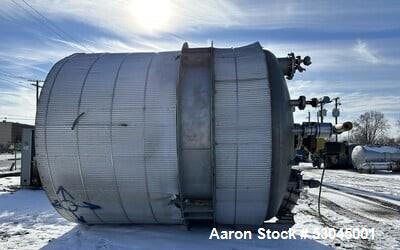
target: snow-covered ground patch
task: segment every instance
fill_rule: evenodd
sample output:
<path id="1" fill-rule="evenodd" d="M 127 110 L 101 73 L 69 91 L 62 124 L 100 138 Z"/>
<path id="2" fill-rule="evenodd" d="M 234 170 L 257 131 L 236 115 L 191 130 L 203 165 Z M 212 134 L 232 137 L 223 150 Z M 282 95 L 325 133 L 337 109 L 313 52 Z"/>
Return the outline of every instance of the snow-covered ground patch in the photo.
<path id="1" fill-rule="evenodd" d="M 19 183 L 19 177 L 0 178 L 0 201 L 0 249 L 109 249 L 313 249 L 328 249 L 323 244 L 310 240 L 258 240 L 256 236 L 251 240 L 209 240 L 211 230 L 207 228 L 196 228 L 190 231 L 183 226 L 80 226 L 61 218 L 50 204 L 43 190 L 29 190 L 25 189 L 15 190 Z"/>
<path id="2" fill-rule="evenodd" d="M 298 205 L 295 209 L 296 214 L 294 230 L 299 234 L 304 230 L 308 231 L 310 240 L 258 240 L 256 236 L 251 240 L 208 240 L 211 230 L 207 228 L 195 228 L 189 232 L 184 226 L 80 226 L 67 221 L 57 214 L 47 199 L 45 193 L 41 190 L 18 189 L 19 177 L 12 177 L 0 178 L 0 249 L 153 249 L 307 249 L 325 249 L 331 247 L 342 249 L 400 249 L 400 175 L 395 173 L 383 172 L 376 174 L 361 174 L 356 172 L 344 170 L 326 170 L 324 183 L 328 184 L 323 189 L 321 204 L 321 218 L 318 214 L 317 205 L 318 189 L 308 189 L 303 193 Z M 338 230 L 346 228 L 374 228 L 376 233 L 375 239 L 360 240 L 354 239 L 347 240 L 343 239 L 311 240 L 314 229 L 330 228 Z M 322 170 L 315 169 L 307 165 L 302 165 L 305 179 L 311 178 L 319 179 Z"/>
<path id="3" fill-rule="evenodd" d="M 344 249 L 400 249 L 400 175 L 395 173 L 387 172 L 382 172 L 375 174 L 363 174 L 349 170 L 332 170 L 328 169 L 325 173 L 324 182 L 327 185 L 323 187 L 321 198 L 321 218 L 318 214 L 317 204 L 318 196 L 318 189 L 309 189 L 304 192 L 298 206 L 295 208 L 296 216 L 296 222 L 295 229 L 300 230 L 304 228 L 315 229 L 321 229 L 325 227 L 329 227 L 338 229 L 355 228 L 375 229 L 375 238 L 364 240 L 358 239 L 342 240 L 337 238 L 334 240 L 318 240 L 324 244 L 328 244 L 337 248 Z M 299 168 L 304 170 L 304 179 L 310 178 L 319 179 L 322 170 L 315 169 L 308 165 L 304 165 Z"/>
<path id="4" fill-rule="evenodd" d="M 6 153 L 1 153 L 0 156 L 0 161 L 4 161 L 8 159 L 13 159 L 15 157 L 14 154 Z M 17 158 L 20 158 L 21 155 L 20 152 L 17 151 Z"/>
<path id="5" fill-rule="evenodd" d="M 72 229 L 75 225 L 60 217 L 54 209 L 52 209 L 47 198 L 42 190 L 17 190 L 20 181 L 20 177 L 6 177 L 0 179 L 0 249 L 38 249 L 45 245 L 51 240 L 60 236 Z"/>

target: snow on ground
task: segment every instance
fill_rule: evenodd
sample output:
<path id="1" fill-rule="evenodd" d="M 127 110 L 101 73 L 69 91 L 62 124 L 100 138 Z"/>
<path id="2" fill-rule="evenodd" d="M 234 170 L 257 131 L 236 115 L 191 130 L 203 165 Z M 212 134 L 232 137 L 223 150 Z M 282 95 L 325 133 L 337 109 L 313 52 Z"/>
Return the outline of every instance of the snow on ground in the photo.
<path id="1" fill-rule="evenodd" d="M 44 245 L 50 240 L 58 237 L 62 235 L 73 228 L 74 224 L 68 222 L 59 216 L 51 207 L 47 198 L 42 190 L 17 190 L 20 181 L 20 177 L 6 177 L 0 179 L 0 245 L 0 249 L 38 249 Z M 6 190 L 5 192 L 1 190 Z"/>
<path id="2" fill-rule="evenodd" d="M 0 161 L 2 161 L 6 160 L 10 158 L 14 158 L 14 154 L 6 153 L 1 153 L 0 156 Z M 17 152 L 17 158 L 20 158 L 20 152 Z"/>
<path id="3" fill-rule="evenodd" d="M 337 170 L 329 169 L 325 171 L 324 184 L 347 186 L 345 187 L 351 187 L 371 192 L 371 195 L 386 195 L 396 197 L 400 197 L 400 172 L 384 171 L 378 171 L 374 174 L 361 173 L 351 170 Z M 321 173 L 322 170 L 312 168 L 310 165 L 303 165 L 302 168 L 304 170 L 305 178 L 309 178 L 320 179 Z"/>
<path id="4" fill-rule="evenodd" d="M 344 228 L 375 228 L 375 239 L 361 240 L 342 240 L 338 239 L 332 240 L 318 240 L 322 243 L 332 245 L 341 249 L 400 249 L 400 175 L 396 173 L 386 172 L 382 172 L 375 174 L 363 174 L 349 170 L 332 170 L 328 169 L 325 173 L 324 182 L 327 186 L 322 188 L 321 203 L 321 217 L 318 216 L 317 202 L 318 198 L 318 189 L 308 189 L 303 192 L 299 205 L 295 208 L 296 216 L 296 224 L 294 228 L 297 230 L 304 228 L 314 228 L 332 227 L 337 229 Z M 304 165 L 299 168 L 304 170 L 304 179 L 312 178 L 319 179 L 322 170 L 315 169 L 308 165 Z"/>
<path id="5" fill-rule="evenodd" d="M 327 249 L 327 247 L 315 241 L 309 240 L 220 240 L 209 240 L 210 228 L 199 228 L 189 231 L 183 226 L 79 226 L 60 217 L 50 204 L 44 192 L 40 190 L 18 189 L 19 177 L 0 178 L 0 249 L 109 249 L 313 249 Z"/>
<path id="6" fill-rule="evenodd" d="M 375 239 L 359 240 L 354 239 L 314 240 L 223 240 L 209 240 L 210 229 L 204 228 L 196 228 L 191 231 L 182 226 L 79 226 L 60 217 L 50 204 L 44 192 L 40 190 L 18 189 L 19 177 L 12 177 L 0 178 L 0 249 L 155 249 L 285 249 L 324 249 L 330 247 L 341 249 L 400 249 L 400 175 L 395 173 L 383 172 L 376 174 L 361 174 L 356 172 L 344 170 L 326 170 L 324 183 L 328 186 L 323 188 L 321 203 L 321 217 L 319 217 L 317 207 L 318 189 L 308 189 L 304 191 L 298 205 L 295 209 L 296 214 L 295 218 L 296 222 L 294 229 L 299 233 L 307 229 L 311 239 L 315 229 L 320 230 L 325 227 L 330 227 L 338 230 L 342 228 L 374 228 L 376 233 Z M 299 166 L 304 172 L 304 178 L 320 179 L 321 170 L 312 168 L 308 165 Z"/>

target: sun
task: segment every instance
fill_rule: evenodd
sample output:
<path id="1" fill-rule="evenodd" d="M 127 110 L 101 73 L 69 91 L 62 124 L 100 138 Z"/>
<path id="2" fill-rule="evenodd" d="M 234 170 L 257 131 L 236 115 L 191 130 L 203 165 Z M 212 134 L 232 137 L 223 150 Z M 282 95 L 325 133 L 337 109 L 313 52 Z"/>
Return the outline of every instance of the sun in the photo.
<path id="1" fill-rule="evenodd" d="M 170 23 L 171 8 L 171 4 L 169 0 L 137 0 L 133 2 L 132 6 L 134 22 L 139 26 L 146 31 L 151 32 L 161 31 L 167 29 Z"/>

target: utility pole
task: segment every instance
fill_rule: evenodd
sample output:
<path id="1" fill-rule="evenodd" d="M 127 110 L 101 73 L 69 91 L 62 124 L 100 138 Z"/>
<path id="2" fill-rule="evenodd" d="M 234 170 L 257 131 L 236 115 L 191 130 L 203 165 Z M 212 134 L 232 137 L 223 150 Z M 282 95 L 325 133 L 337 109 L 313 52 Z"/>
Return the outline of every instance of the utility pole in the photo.
<path id="1" fill-rule="evenodd" d="M 334 115 L 335 121 L 335 125 L 338 124 L 338 118 L 340 114 L 338 113 L 340 112 L 338 108 L 339 104 L 340 105 L 339 101 L 339 97 L 334 98 L 333 99 L 335 102 L 335 107 L 333 111 L 332 112 L 333 117 Z M 338 141 L 338 134 L 335 135 L 336 141 L 337 143 Z"/>
<path id="2" fill-rule="evenodd" d="M 30 82 L 35 82 L 30 85 L 37 87 L 36 88 L 36 111 L 37 109 L 39 98 L 39 89 L 43 87 L 38 83 L 42 83 L 45 81 L 41 80 L 27 80 Z"/>
<path id="3" fill-rule="evenodd" d="M 320 107 L 320 122 L 323 123 L 323 107 L 324 103 L 321 102 Z"/>
<path id="4" fill-rule="evenodd" d="M 326 115 L 326 110 L 323 109 L 323 107 L 324 105 L 332 102 L 332 100 L 327 96 L 323 96 L 325 97 L 320 98 L 319 102 L 320 108 L 319 114 L 320 118 L 320 123 L 323 123 L 323 116 Z"/>

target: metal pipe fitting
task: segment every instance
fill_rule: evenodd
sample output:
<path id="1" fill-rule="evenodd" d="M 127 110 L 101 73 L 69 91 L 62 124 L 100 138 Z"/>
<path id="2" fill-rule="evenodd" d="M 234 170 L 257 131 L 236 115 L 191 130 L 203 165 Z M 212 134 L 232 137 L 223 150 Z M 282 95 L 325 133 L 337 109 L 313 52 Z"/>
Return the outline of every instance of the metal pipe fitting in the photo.
<path id="1" fill-rule="evenodd" d="M 353 126 L 351 122 L 347 122 L 340 124 L 333 125 L 330 123 L 325 123 L 305 122 L 302 124 L 294 124 L 292 131 L 294 134 L 299 135 L 304 138 L 311 136 L 318 138 L 328 139 L 334 134 L 338 134 L 351 130 Z"/>
<path id="2" fill-rule="evenodd" d="M 277 59 L 283 73 L 286 77 L 286 79 L 291 80 L 293 77 L 296 71 L 302 72 L 306 70 L 302 65 L 307 66 L 311 65 L 311 58 L 308 56 L 304 56 L 306 57 L 302 58 L 299 56 L 295 56 L 295 54 L 294 53 L 290 53 L 289 52 L 288 57 L 278 58 Z"/>
<path id="3" fill-rule="evenodd" d="M 331 123 L 316 123 L 312 122 L 310 123 L 306 122 L 301 125 L 300 126 L 301 130 L 302 130 L 300 134 L 304 138 L 311 136 L 318 138 L 322 138 L 327 139 L 332 135 L 332 131 L 333 131 Z M 299 134 L 299 128 L 298 126 L 296 127 L 295 125 L 295 129 L 293 131 Z"/>
<path id="4" fill-rule="evenodd" d="M 351 130 L 353 127 L 353 126 L 352 122 L 345 122 L 341 124 L 337 124 L 333 126 L 333 132 L 336 134 L 340 134 L 347 131 Z"/>

